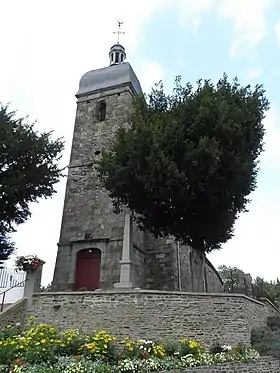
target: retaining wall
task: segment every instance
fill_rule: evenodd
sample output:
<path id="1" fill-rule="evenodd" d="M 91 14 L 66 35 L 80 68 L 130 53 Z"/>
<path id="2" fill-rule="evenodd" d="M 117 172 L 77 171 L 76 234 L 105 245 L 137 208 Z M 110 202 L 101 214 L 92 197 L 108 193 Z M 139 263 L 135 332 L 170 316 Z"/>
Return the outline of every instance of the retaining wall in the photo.
<path id="1" fill-rule="evenodd" d="M 157 339 L 170 338 L 174 339 L 186 337 L 201 341 L 205 346 L 209 346 L 216 342 L 234 345 L 239 343 L 250 345 L 251 329 L 264 325 L 270 310 L 263 303 L 256 301 L 241 294 L 224 294 L 188 293 L 140 290 L 139 291 L 75 292 L 54 293 L 48 292 L 35 294 L 33 299 L 34 305 L 34 316 L 41 322 L 52 324 L 63 330 L 75 327 L 85 331 L 100 329 L 105 329 L 119 336 L 129 336 L 133 338 L 150 338 Z"/>
<path id="2" fill-rule="evenodd" d="M 9 325 L 21 324 L 21 325 L 25 322 L 26 314 L 26 304 L 27 298 L 23 298 L 18 301 L 12 305 L 10 306 L 1 313 L 0 314 L 0 330 L 8 326 Z"/>

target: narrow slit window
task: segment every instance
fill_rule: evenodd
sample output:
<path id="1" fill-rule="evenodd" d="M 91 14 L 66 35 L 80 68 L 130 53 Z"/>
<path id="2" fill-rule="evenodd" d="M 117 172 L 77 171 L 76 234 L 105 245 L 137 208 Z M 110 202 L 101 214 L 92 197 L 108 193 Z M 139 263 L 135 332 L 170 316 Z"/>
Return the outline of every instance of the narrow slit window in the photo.
<path id="1" fill-rule="evenodd" d="M 116 52 L 115 63 L 119 63 L 119 52 Z"/>
<path id="2" fill-rule="evenodd" d="M 106 117 L 106 102 L 104 101 L 100 101 L 97 105 L 97 118 L 98 122 L 105 121 Z"/>

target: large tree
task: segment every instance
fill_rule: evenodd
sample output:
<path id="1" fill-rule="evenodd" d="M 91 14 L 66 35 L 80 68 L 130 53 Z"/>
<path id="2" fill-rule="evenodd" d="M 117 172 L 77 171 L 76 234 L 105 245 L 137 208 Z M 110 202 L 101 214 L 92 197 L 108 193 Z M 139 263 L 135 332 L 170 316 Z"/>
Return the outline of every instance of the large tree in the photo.
<path id="1" fill-rule="evenodd" d="M 34 202 L 43 197 L 47 198 L 55 193 L 54 184 L 58 182 L 62 172 L 59 168 L 58 163 L 64 146 L 61 139 L 53 140 L 50 133 L 44 133 L 40 134 L 34 130 L 34 125 L 29 123 L 25 118 L 16 118 L 16 113 L 9 111 L 8 106 L 0 106 L 0 262 L 7 259 L 14 250 L 14 245 L 11 241 L 9 235 L 15 231 L 17 225 L 26 221 L 30 215 L 29 203 Z"/>
<path id="2" fill-rule="evenodd" d="M 125 206 L 129 208 L 140 226 L 150 231 L 156 236 L 174 236 L 177 240 L 190 245 L 198 251 L 206 253 L 218 248 L 233 236 L 234 223 L 240 213 L 246 211 L 250 193 L 257 187 L 258 159 L 263 147 L 264 128 L 262 122 L 269 105 L 264 89 L 259 85 L 254 88 L 240 85 L 236 77 L 231 83 L 224 74 L 215 86 L 210 80 L 199 81 L 195 90 L 190 83 L 183 86 L 180 77 L 176 79 L 173 94 L 165 94 L 162 82 L 156 86 L 146 100 L 142 97 L 135 98 L 129 127 L 121 127 L 109 149 L 103 149 L 99 166 L 99 174 L 113 201 L 116 211 Z"/>

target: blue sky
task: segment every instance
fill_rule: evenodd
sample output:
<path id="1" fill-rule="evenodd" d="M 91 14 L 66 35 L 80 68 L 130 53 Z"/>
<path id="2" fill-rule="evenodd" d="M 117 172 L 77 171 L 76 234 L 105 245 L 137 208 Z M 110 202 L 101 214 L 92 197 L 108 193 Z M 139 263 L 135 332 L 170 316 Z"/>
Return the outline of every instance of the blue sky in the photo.
<path id="1" fill-rule="evenodd" d="M 271 280 L 280 275 L 280 259 L 278 233 L 280 225 L 280 90 L 280 2 L 275 0 L 145 0 L 132 2 L 127 0 L 94 2 L 89 0 L 71 1 L 66 0 L 42 2 L 31 0 L 12 0 L 1 4 L 1 13 L 5 15 L 0 25 L 0 33 L 5 36 L 1 43 L 5 53 L 0 62 L 0 100 L 4 103 L 11 102 L 11 109 L 16 109 L 20 115 L 29 115 L 31 121 L 37 120 L 36 128 L 40 131 L 54 129 L 54 137 L 63 136 L 66 141 L 66 148 L 62 162 L 63 167 L 68 164 L 75 117 L 76 103 L 75 96 L 80 78 L 86 71 L 108 65 L 108 50 L 115 41 L 114 32 L 117 17 L 123 20 L 125 33 L 121 40 L 127 51 L 127 58 L 133 67 L 145 91 L 149 91 L 153 83 L 163 78 L 167 91 L 171 89 L 176 75 L 181 75 L 184 81 L 194 82 L 200 78 L 210 78 L 216 80 L 225 72 L 231 77 L 238 76 L 243 84 L 264 84 L 271 105 L 271 109 L 264 123 L 266 128 L 266 150 L 261 159 L 258 189 L 253 194 L 248 213 L 242 215 L 236 225 L 235 237 L 224 246 L 223 250 L 210 254 L 210 258 L 215 266 L 223 264 L 239 267 L 255 276 L 259 275 Z M 14 237 L 20 254 L 38 253 L 46 262 L 43 281 L 48 284 L 52 278 L 59 234 L 65 187 L 65 179 L 57 187 L 58 192 L 52 199 L 44 200 L 31 206 L 32 218 L 20 227 Z"/>

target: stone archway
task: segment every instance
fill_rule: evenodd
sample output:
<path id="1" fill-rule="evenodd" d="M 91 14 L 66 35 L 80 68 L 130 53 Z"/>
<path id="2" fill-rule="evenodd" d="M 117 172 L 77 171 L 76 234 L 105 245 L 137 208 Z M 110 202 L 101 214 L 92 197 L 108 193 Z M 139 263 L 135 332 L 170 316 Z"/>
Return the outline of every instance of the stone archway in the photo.
<path id="1" fill-rule="evenodd" d="M 75 284 L 75 290 L 97 290 L 100 286 L 100 281 L 101 259 L 101 250 L 94 248 L 92 249 L 88 249 L 82 250 L 77 252 L 76 259 Z"/>

